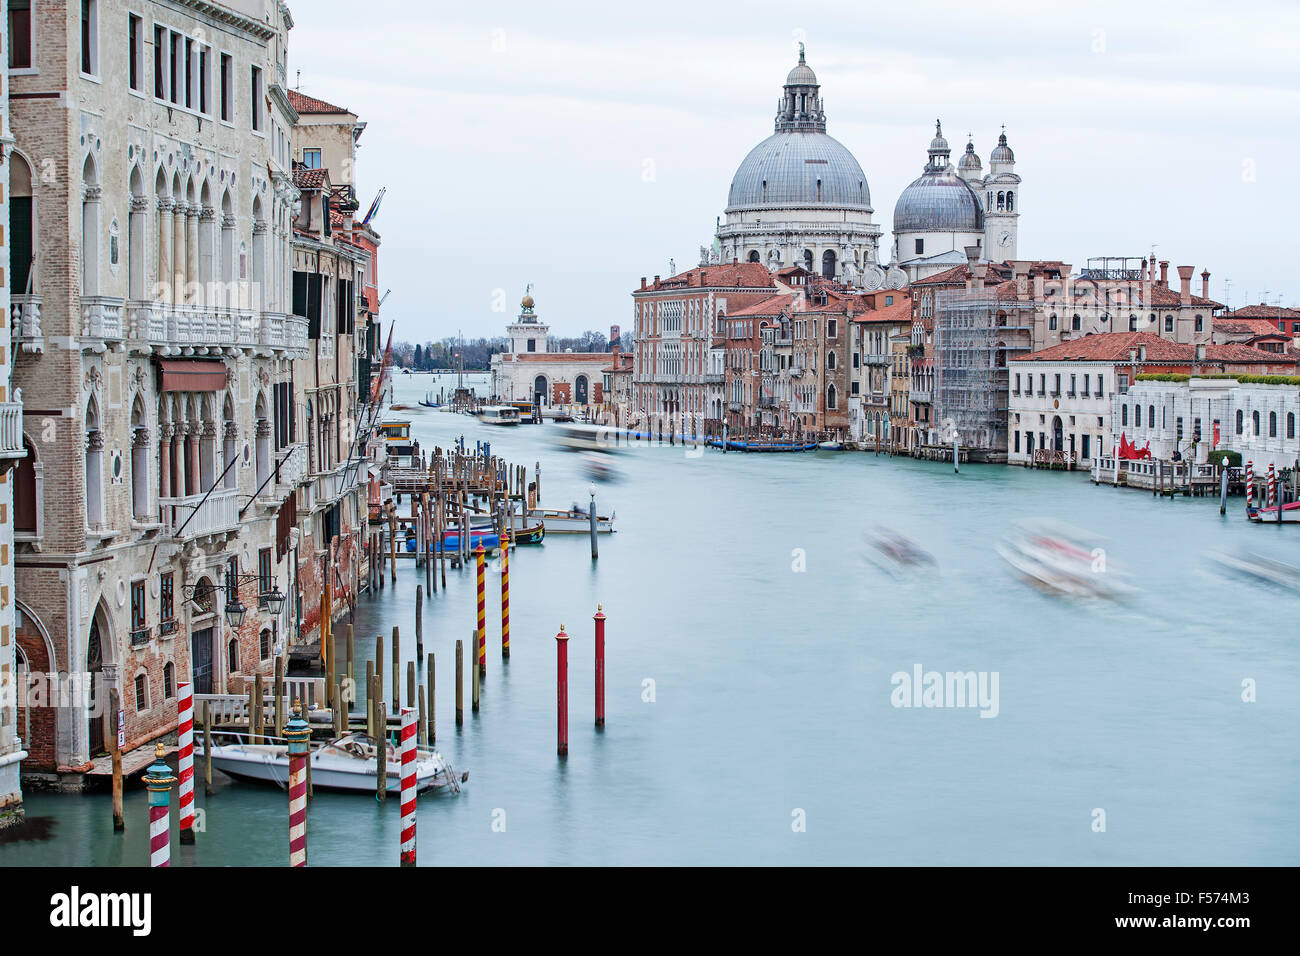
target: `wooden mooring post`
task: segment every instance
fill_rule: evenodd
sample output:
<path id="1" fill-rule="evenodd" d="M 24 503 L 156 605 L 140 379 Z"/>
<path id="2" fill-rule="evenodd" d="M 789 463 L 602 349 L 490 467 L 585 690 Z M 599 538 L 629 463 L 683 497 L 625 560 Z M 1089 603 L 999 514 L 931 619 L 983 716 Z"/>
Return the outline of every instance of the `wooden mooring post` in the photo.
<path id="1" fill-rule="evenodd" d="M 457 639 L 455 649 L 455 722 L 458 727 L 463 726 L 463 641 Z"/>

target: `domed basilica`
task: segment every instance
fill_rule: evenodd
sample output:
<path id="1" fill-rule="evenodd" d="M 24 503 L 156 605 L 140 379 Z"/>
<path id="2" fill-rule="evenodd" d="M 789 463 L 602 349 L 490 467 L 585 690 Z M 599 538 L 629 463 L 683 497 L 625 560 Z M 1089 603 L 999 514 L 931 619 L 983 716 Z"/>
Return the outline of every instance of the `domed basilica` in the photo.
<path id="1" fill-rule="evenodd" d="M 985 176 L 971 141 L 955 170 L 949 161 L 950 151 L 938 122 L 922 175 L 901 193 L 894 211 L 894 241 L 884 263 L 879 253 L 880 226 L 875 223 L 866 175 L 850 150 L 826 133 L 826 118 L 816 75 L 807 64 L 801 43 L 799 60 L 786 79 L 775 122 L 775 132 L 751 150 L 733 176 L 723 223 L 719 224 L 714 259 L 762 262 L 773 271 L 793 265 L 870 290 L 898 286 L 966 262 L 965 247 L 980 246 L 982 259 L 1002 262 L 1016 257 L 1019 179 L 1014 170 L 1014 156 L 1003 134 L 990 156 L 990 174 Z"/>

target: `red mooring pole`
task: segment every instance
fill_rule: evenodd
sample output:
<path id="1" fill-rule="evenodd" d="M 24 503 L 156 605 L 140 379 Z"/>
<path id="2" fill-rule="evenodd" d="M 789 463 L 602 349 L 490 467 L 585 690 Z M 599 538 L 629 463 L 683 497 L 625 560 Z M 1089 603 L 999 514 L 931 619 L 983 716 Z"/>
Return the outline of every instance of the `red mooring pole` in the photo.
<path id="1" fill-rule="evenodd" d="M 486 675 L 485 617 L 485 552 L 481 540 L 475 551 L 477 579 L 477 635 L 476 639 L 477 647 L 475 653 L 480 675 Z"/>
<path id="2" fill-rule="evenodd" d="M 602 606 L 598 604 L 598 610 L 594 617 L 595 629 L 595 725 L 602 729 L 605 725 L 605 621 Z"/>
<path id="3" fill-rule="evenodd" d="M 562 623 L 560 632 L 556 635 L 557 647 L 557 754 L 568 755 L 568 739 L 567 646 L 568 638 Z"/>

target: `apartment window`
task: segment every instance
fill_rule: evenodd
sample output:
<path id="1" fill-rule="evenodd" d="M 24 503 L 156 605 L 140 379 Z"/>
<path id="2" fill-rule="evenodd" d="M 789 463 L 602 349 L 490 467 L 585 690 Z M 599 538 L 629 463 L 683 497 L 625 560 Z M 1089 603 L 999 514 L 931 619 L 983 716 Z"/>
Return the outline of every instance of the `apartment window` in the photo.
<path id="1" fill-rule="evenodd" d="M 924 250 L 924 240 L 920 238 L 915 240 L 915 254 L 919 255 L 923 254 Z"/>
<path id="2" fill-rule="evenodd" d="M 1129 331 L 1137 331 L 1137 315 L 1131 314 L 1129 318 Z"/>
<path id="3" fill-rule="evenodd" d="M 130 88 L 137 91 L 141 90 L 141 79 L 140 70 L 143 59 L 142 19 L 134 14 L 128 14 L 128 79 Z"/>
<path id="4" fill-rule="evenodd" d="M 172 620 L 174 616 L 174 577 L 173 572 L 166 572 L 160 575 L 160 621 L 167 621 Z"/>
<path id="5" fill-rule="evenodd" d="M 1049 317 L 1049 330 L 1056 330 L 1058 326 L 1058 318 L 1056 314 L 1052 313 Z"/>
<path id="6" fill-rule="evenodd" d="M 135 707 L 137 712 L 142 712 L 149 709 L 147 674 L 141 673 L 136 675 L 134 680 L 135 700 Z"/>
<path id="7" fill-rule="evenodd" d="M 827 326 L 827 338 L 835 338 L 837 334 L 837 320 L 833 319 L 828 319 Z"/>
<path id="8" fill-rule="evenodd" d="M 147 610 L 145 594 L 145 583 L 142 579 L 131 583 L 131 611 L 132 631 L 139 631 L 146 627 L 147 619 Z"/>
<path id="9" fill-rule="evenodd" d="M 174 665 L 172 662 L 167 662 L 164 667 L 163 678 L 165 699 L 170 699 L 174 697 L 176 692 Z"/>
<path id="10" fill-rule="evenodd" d="M 1077 313 L 1072 316 L 1072 321 L 1071 326 L 1072 330 L 1077 331 L 1081 330 L 1081 316 Z"/>
<path id="11" fill-rule="evenodd" d="M 531 353 L 536 351 L 536 340 L 529 338 L 526 343 L 526 350 Z"/>
<path id="12" fill-rule="evenodd" d="M 1195 331 L 1199 332 L 1203 331 L 1203 316 L 1199 314 L 1195 316 L 1194 325 Z"/>
<path id="13" fill-rule="evenodd" d="M 1252 430 L 1251 439 L 1257 438 L 1261 435 L 1260 420 L 1260 414 L 1257 410 L 1252 413 Z"/>
<path id="14" fill-rule="evenodd" d="M 184 104 L 187 109 L 193 109 L 195 102 L 194 96 L 195 76 L 194 45 L 193 40 L 186 38 L 184 48 Z"/>
<path id="15" fill-rule="evenodd" d="M 1140 428 L 1142 425 L 1142 408 L 1139 404 L 1134 406 L 1134 424 L 1135 428 Z M 1149 423 L 1154 427 L 1154 416 Z"/>
<path id="16" fill-rule="evenodd" d="M 1183 420 L 1181 416 L 1176 418 L 1176 437 L 1177 441 L 1181 442 L 1183 435 Z"/>
<path id="17" fill-rule="evenodd" d="M 1167 315 L 1165 318 L 1165 323 L 1164 327 L 1166 332 L 1172 333 L 1174 329 L 1174 320 L 1172 315 Z"/>
<path id="18" fill-rule="evenodd" d="M 1242 436 L 1244 428 L 1244 414 L 1243 410 L 1239 409 L 1236 412 L 1235 433 Z"/>
<path id="19" fill-rule="evenodd" d="M 1039 392 L 1039 396 L 1046 395 L 1046 374 L 1040 374 Z"/>
<path id="20" fill-rule="evenodd" d="M 887 295 L 885 298 L 885 302 L 886 306 L 892 305 L 894 301 L 894 297 L 891 295 Z"/>
<path id="21" fill-rule="evenodd" d="M 1021 449 L 1021 431 L 1014 431 L 1014 452 L 1019 454 Z"/>
<path id="22" fill-rule="evenodd" d="M 259 594 L 264 595 L 270 593 L 272 589 L 272 570 L 271 547 L 259 550 L 258 580 L 259 578 Z"/>
<path id="23" fill-rule="evenodd" d="M 265 628 L 261 630 L 259 637 L 259 649 L 260 659 L 264 661 L 270 659 L 273 652 L 272 635 L 270 629 Z"/>
<path id="24" fill-rule="evenodd" d="M 1090 394 L 1090 374 L 1084 374 L 1083 379 L 1083 385 L 1082 394 L 1085 398 Z"/>
<path id="25" fill-rule="evenodd" d="M 154 94 L 156 98 L 163 100 L 166 96 L 165 73 L 166 67 L 166 60 L 164 47 L 166 32 L 163 27 L 155 25 L 154 30 L 154 71 L 155 87 Z"/>
<path id="26" fill-rule="evenodd" d="M 1277 438 L 1277 412 L 1269 412 L 1269 438 Z"/>
<path id="27" fill-rule="evenodd" d="M 251 123 L 253 131 L 261 131 L 263 125 L 262 118 L 262 70 L 254 65 L 251 69 Z"/>
<path id="28" fill-rule="evenodd" d="M 317 169 L 321 167 L 321 149 L 304 149 L 302 152 L 302 163 L 304 167 L 311 169 Z"/>
<path id="29" fill-rule="evenodd" d="M 210 113 L 210 52 L 208 47 L 201 47 L 199 51 L 198 85 L 199 111 L 206 115 Z"/>
<path id="30" fill-rule="evenodd" d="M 1069 393 L 1070 398 L 1076 396 L 1076 382 L 1077 376 L 1073 374 L 1071 376 L 1071 385 Z"/>
<path id="31" fill-rule="evenodd" d="M 169 58 L 170 66 L 169 79 L 170 85 L 168 99 L 174 104 L 179 105 L 181 96 L 182 84 L 182 72 L 184 68 L 184 64 L 181 45 L 183 38 L 179 33 L 172 31 L 169 36 Z"/>
<path id="32" fill-rule="evenodd" d="M 1021 391 L 1021 377 L 1020 373 L 1016 373 L 1015 380 L 1015 387 L 1014 394 L 1019 395 Z"/>
<path id="33" fill-rule="evenodd" d="M 8 29 L 9 45 L 8 68 L 13 69 L 27 69 L 33 67 L 31 17 L 31 0 L 10 0 L 8 12 Z"/>
<path id="34" fill-rule="evenodd" d="M 97 46 L 98 42 L 97 5 L 98 0 L 81 0 L 81 70 L 83 74 L 98 75 L 98 55 Z"/>
<path id="35" fill-rule="evenodd" d="M 228 644 L 228 658 L 227 662 L 229 674 L 234 674 L 239 672 L 239 644 L 237 640 L 231 639 Z"/>
<path id="36" fill-rule="evenodd" d="M 1296 434 L 1296 418 L 1295 413 L 1288 412 L 1286 422 L 1286 439 L 1294 439 Z"/>
<path id="37" fill-rule="evenodd" d="M 1054 385 L 1053 396 L 1059 396 L 1061 391 L 1061 375 L 1057 373 L 1054 377 Z"/>
<path id="38" fill-rule="evenodd" d="M 1098 374 L 1096 397 L 1099 398 L 1103 397 L 1104 393 L 1104 376 Z"/>
<path id="39" fill-rule="evenodd" d="M 1128 425 L 1128 406 L 1125 404 L 1121 406 L 1121 423 L 1124 427 Z"/>
<path id="40" fill-rule="evenodd" d="M 220 118 L 224 121 L 233 122 L 233 68 L 231 55 L 222 53 L 220 57 Z"/>
<path id="41" fill-rule="evenodd" d="M 1154 428 L 1156 424 L 1155 410 L 1154 405 L 1148 405 L 1148 419 L 1149 427 Z M 1198 421 L 1197 431 L 1199 432 L 1199 419 Z M 1163 422 L 1161 427 L 1164 427 Z"/>

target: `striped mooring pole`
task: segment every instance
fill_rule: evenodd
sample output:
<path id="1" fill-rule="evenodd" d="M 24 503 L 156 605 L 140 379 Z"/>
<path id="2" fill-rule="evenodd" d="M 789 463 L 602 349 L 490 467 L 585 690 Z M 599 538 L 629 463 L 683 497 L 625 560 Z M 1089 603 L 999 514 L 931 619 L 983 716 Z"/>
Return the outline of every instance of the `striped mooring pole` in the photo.
<path id="1" fill-rule="evenodd" d="M 605 727 L 605 672 L 605 617 L 602 606 L 598 604 L 598 610 L 594 617 L 595 625 L 595 726 L 601 728 Z"/>
<path id="2" fill-rule="evenodd" d="M 1246 503 L 1248 511 L 1253 509 L 1254 493 L 1254 484 L 1253 461 L 1247 460 L 1245 468 L 1246 498 Z"/>
<path id="3" fill-rule="evenodd" d="M 509 611 L 509 531 L 503 529 L 501 591 L 501 657 L 507 660 L 510 656 Z"/>
<path id="4" fill-rule="evenodd" d="M 477 646 L 475 654 L 477 658 L 480 675 L 485 675 L 486 671 L 485 630 L 485 551 L 481 539 L 475 551 L 476 562 L 478 607 L 477 616 Z"/>
<path id="5" fill-rule="evenodd" d="M 1267 475 L 1267 506 L 1271 508 L 1276 504 L 1276 489 L 1274 464 L 1271 461 L 1268 466 Z"/>
<path id="6" fill-rule="evenodd" d="M 568 744 L 567 643 L 569 639 L 562 624 L 559 632 L 556 636 L 557 646 L 557 754 L 567 756 Z"/>
<path id="7" fill-rule="evenodd" d="M 148 791 L 150 850 L 150 867 L 168 867 L 170 863 L 170 833 L 169 816 L 171 789 L 177 778 L 172 776 L 170 767 L 164 761 L 164 746 L 159 741 L 155 750 L 155 763 L 150 766 L 143 779 Z"/>
<path id="8" fill-rule="evenodd" d="M 289 843 L 291 867 L 305 867 L 307 863 L 307 838 L 306 821 L 307 799 L 307 762 L 309 755 L 310 728 L 307 721 L 302 718 L 300 701 L 294 701 L 293 715 L 284 730 L 289 758 Z"/>
<path id="9" fill-rule="evenodd" d="M 194 755 L 193 738 L 194 723 L 193 704 L 193 687 L 191 682 L 182 682 L 177 685 L 178 695 L 178 757 L 180 841 L 183 846 L 195 843 L 194 822 L 193 759 Z"/>
<path id="10" fill-rule="evenodd" d="M 400 786 L 401 839 L 400 850 L 400 866 L 413 868 L 416 864 L 416 812 L 417 790 L 416 757 L 417 710 L 405 706 L 401 711 L 400 750 L 401 779 Z"/>

